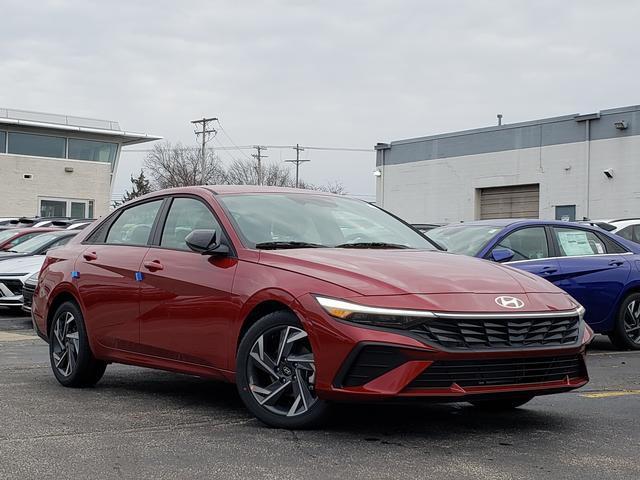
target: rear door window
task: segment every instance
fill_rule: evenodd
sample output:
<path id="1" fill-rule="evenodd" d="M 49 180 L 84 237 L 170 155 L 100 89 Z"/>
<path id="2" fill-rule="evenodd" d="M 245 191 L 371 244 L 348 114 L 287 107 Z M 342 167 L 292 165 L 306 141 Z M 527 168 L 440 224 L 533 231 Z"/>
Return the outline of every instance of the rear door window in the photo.
<path id="1" fill-rule="evenodd" d="M 561 256 L 580 256 L 597 255 L 619 253 L 623 253 L 626 251 L 614 242 L 610 240 L 602 238 L 594 232 L 586 230 L 569 228 L 560 228 L 554 227 L 553 230 L 557 241 Z"/>
<path id="2" fill-rule="evenodd" d="M 132 206 L 124 210 L 111 226 L 107 235 L 105 243 L 110 244 L 137 245 L 147 245 L 151 232 L 152 227 L 154 223 L 163 200 L 158 200 Z"/>

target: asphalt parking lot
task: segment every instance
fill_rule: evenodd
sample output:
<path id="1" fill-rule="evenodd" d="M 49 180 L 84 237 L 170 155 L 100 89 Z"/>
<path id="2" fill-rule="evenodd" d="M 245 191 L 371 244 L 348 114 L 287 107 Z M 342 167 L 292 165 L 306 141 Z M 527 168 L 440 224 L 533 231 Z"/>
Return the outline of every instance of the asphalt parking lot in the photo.
<path id="1" fill-rule="evenodd" d="M 46 344 L 33 335 L 28 318 L 0 314 L 0 479 L 32 478 L 157 479 L 182 478 L 341 478 L 536 479 L 640 479 L 640 352 L 614 352 L 606 339 L 598 338 L 592 347 L 588 361 L 591 377 L 590 385 L 574 393 L 538 398 L 516 412 L 501 414 L 481 413 L 464 404 L 436 405 L 339 406 L 330 424 L 320 431 L 292 431 L 268 429 L 247 414 L 232 386 L 188 376 L 124 366 L 109 366 L 103 379 L 96 388 L 81 390 L 66 389 L 58 385 L 49 369 Z"/>

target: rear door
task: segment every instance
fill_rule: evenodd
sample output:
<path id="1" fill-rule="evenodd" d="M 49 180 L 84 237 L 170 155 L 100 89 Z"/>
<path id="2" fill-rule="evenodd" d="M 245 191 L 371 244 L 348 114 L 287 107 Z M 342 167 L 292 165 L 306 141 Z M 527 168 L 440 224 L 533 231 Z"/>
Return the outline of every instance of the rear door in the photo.
<path id="1" fill-rule="evenodd" d="M 591 325 L 596 325 L 605 321 L 612 312 L 630 274 L 631 268 L 626 249 L 610 239 L 593 231 L 576 227 L 558 227 L 554 226 L 550 228 L 558 258 L 558 262 L 560 269 L 560 276 L 555 284 L 570 294 L 586 308 L 585 320 Z"/>
<path id="2" fill-rule="evenodd" d="M 160 212 L 163 198 L 136 204 L 124 209 L 115 217 L 101 226 L 85 241 L 86 247 L 75 264 L 77 286 L 85 309 L 87 328 L 92 331 L 92 337 L 105 347 L 134 351 L 138 349 L 139 339 L 139 310 L 140 288 L 139 275 L 141 263 L 148 249 L 148 243 Z"/>
<path id="3" fill-rule="evenodd" d="M 195 229 L 215 229 L 219 238 L 225 235 L 219 222 L 209 206 L 196 196 L 179 196 L 172 199 L 166 217 L 151 246 L 146 253 L 141 268 L 143 275 L 141 299 L 141 341 L 144 353 L 171 360 L 226 369 L 229 339 L 229 322 L 236 316 L 240 303 L 234 300 L 231 293 L 237 262 L 234 256 L 218 256 L 204 255 L 189 250 L 184 238 Z"/>

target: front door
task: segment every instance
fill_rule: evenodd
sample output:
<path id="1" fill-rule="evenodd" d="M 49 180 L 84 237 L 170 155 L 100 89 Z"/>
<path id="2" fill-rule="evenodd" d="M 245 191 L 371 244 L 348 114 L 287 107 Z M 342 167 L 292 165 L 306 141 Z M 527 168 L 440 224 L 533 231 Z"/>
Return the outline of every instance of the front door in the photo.
<path id="1" fill-rule="evenodd" d="M 193 197 L 178 197 L 173 199 L 162 231 L 156 245 L 151 247 L 145 255 L 141 269 L 143 273 L 141 297 L 141 342 L 144 353 L 177 361 L 226 369 L 229 323 L 237 314 L 239 302 L 234 302 L 230 293 L 238 260 L 230 256 L 220 257 L 200 254 L 192 251 L 186 246 L 185 237 L 195 229 L 215 229 L 218 235 L 222 235 L 222 230 L 215 216 L 205 203 Z"/>

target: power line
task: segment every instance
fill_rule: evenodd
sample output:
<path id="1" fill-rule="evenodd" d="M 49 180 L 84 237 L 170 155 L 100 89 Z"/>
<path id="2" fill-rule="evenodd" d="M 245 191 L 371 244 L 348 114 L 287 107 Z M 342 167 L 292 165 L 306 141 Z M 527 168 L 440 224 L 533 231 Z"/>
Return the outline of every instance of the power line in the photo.
<path id="1" fill-rule="evenodd" d="M 302 148 L 309 150 L 332 151 L 355 152 L 374 152 L 374 149 L 342 147 L 333 147 L 311 146 L 303 146 Z M 236 149 L 240 151 L 249 158 L 243 150 L 255 149 L 255 145 L 251 145 L 239 146 L 235 145 L 232 147 L 207 147 L 208 150 L 232 150 Z M 297 145 L 264 145 L 265 148 L 276 149 L 295 149 Z M 143 153 L 148 153 L 154 151 L 153 149 L 124 149 L 120 152 Z M 184 147 L 179 150 L 193 150 L 199 147 Z"/>
<path id="2" fill-rule="evenodd" d="M 232 145 L 246 157 L 249 159 L 251 158 L 239 147 L 236 144 L 230 136 L 226 131 L 219 120 L 220 119 L 216 119 L 220 129 L 227 138 L 228 138 Z M 250 147 L 248 148 L 252 148 L 254 147 Z"/>

